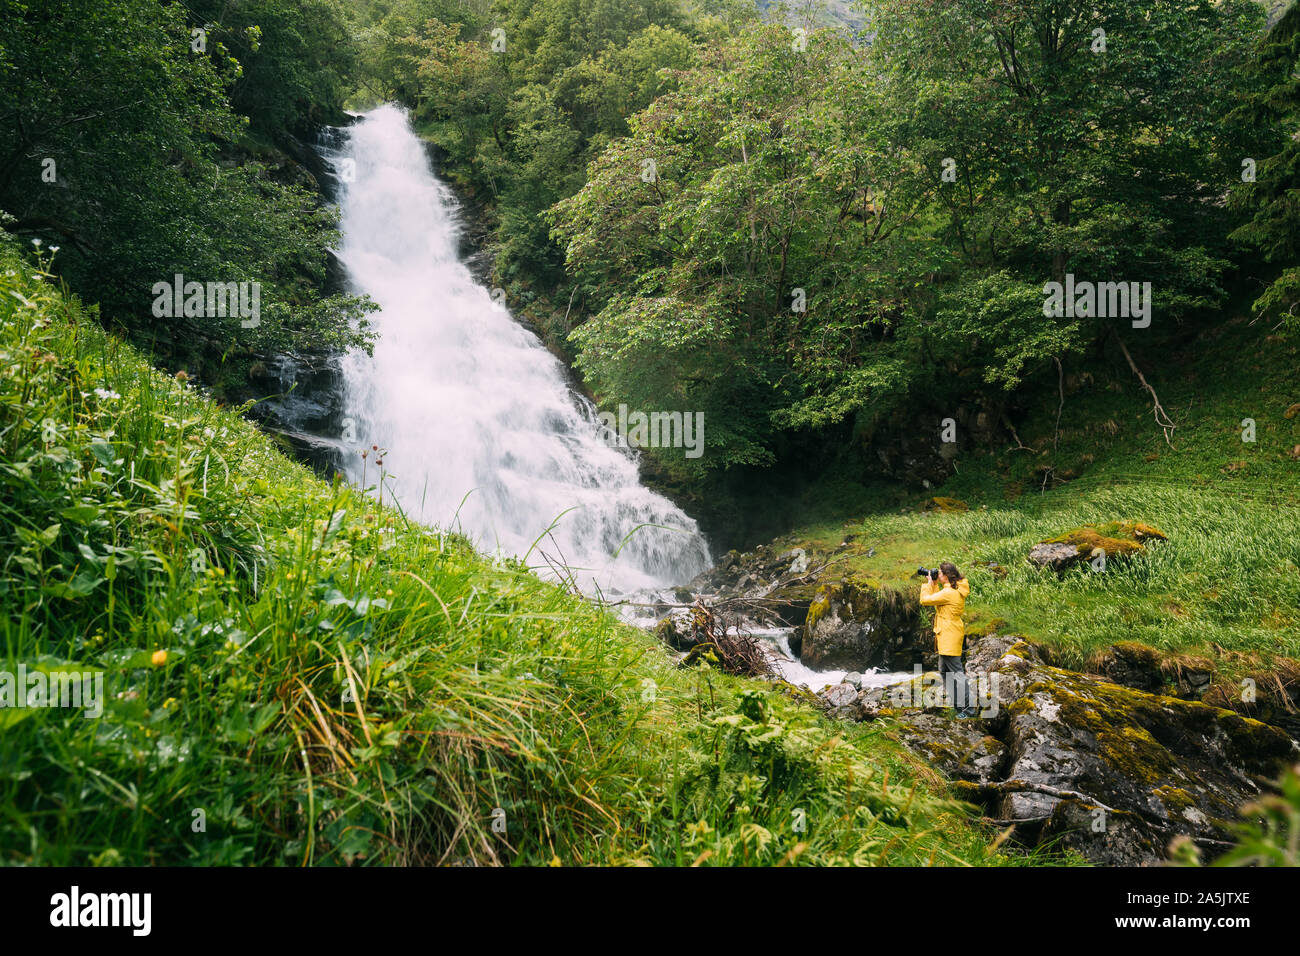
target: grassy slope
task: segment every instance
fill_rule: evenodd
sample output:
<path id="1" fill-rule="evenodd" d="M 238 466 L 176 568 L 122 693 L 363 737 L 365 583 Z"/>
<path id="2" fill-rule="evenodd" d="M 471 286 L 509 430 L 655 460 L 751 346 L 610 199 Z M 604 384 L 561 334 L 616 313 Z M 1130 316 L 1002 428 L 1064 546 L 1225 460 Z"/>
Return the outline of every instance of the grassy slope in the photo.
<path id="1" fill-rule="evenodd" d="M 1122 362 L 1068 378 L 1058 453 L 1052 451 L 1058 400 L 1055 394 L 1019 429 L 1024 448 L 957 459 L 958 474 L 934 493 L 961 499 L 972 509 L 964 513 L 921 512 L 915 497 L 903 508 L 882 499 L 869 514 L 823 516 L 782 540 L 833 548 L 848 532 L 859 535 L 839 563 L 845 572 L 900 584 L 920 565 L 951 558 L 973 581 L 967 620 L 977 629 L 995 621 L 1057 647 L 1065 661 L 1080 665 L 1100 649 L 1121 639 L 1214 659 L 1224 678 L 1234 678 L 1279 656 L 1300 658 L 1300 418 L 1300 381 L 1295 374 L 1300 345 L 1238 318 L 1178 351 L 1134 355 L 1177 425 L 1171 450 L 1155 423 L 1147 394 Z M 1026 564 L 1031 545 L 1081 525 L 1118 519 L 1152 522 L 1170 536 L 1126 565 L 1113 562 L 1104 574 L 1081 569 L 1059 580 Z M 1041 467 L 1052 462 L 1065 481 L 1043 484 Z M 1256 420 L 1256 442 L 1242 442 L 1242 420 Z M 1008 569 L 1004 579 L 982 565 L 989 561 Z"/>
<path id="2" fill-rule="evenodd" d="M 996 836 L 943 796 L 942 780 L 873 727 L 832 725 L 770 686 L 703 670 L 678 671 L 654 640 L 516 566 L 493 566 L 454 537 L 407 524 L 401 515 L 345 487 L 327 485 L 281 455 L 250 425 L 185 384 L 158 374 L 132 349 L 103 334 L 85 310 L 21 262 L 10 244 L 0 245 L 0 667 L 104 669 L 109 700 L 100 720 L 65 709 L 0 707 L 0 862 L 46 864 L 459 862 L 548 863 L 1018 863 L 1026 858 L 989 849 Z"/>

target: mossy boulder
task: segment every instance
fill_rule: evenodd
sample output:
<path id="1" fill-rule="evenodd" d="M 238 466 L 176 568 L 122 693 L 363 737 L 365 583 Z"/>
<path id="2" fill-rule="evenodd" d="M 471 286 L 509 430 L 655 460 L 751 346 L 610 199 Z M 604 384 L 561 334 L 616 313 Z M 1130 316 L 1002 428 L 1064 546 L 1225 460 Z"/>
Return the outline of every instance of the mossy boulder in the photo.
<path id="1" fill-rule="evenodd" d="M 1106 846 L 1106 830 L 1068 831 L 1056 810 L 1062 799 L 1040 792 L 1003 793 L 995 812 L 1003 818 L 1030 820 L 1049 817 L 1038 839 L 1060 837 L 1099 863 L 1146 862 L 1158 859 L 1172 837 L 1181 833 L 1205 842 L 1208 852 L 1228 836 L 1222 821 L 1236 819 L 1241 805 L 1259 794 L 1259 781 L 1270 776 L 1298 750 L 1283 731 L 1227 710 L 1149 692 L 1033 662 L 1014 678 L 1021 691 L 1009 709 L 1003 738 L 1012 753 L 1007 778 L 1040 783 L 1085 794 L 1115 811 L 1131 815 L 1123 822 L 1129 832 L 1123 844 L 1131 849 L 1148 845 L 1151 854 L 1135 860 L 1116 860 L 1116 846 Z M 1103 827 L 1110 811 L 1102 811 L 1091 819 Z"/>
<path id="2" fill-rule="evenodd" d="M 683 635 L 677 620 L 671 615 L 659 621 L 654 628 L 654 636 L 663 643 L 676 650 L 683 650 Z"/>
<path id="3" fill-rule="evenodd" d="M 821 586 L 810 604 L 799 633 L 801 661 L 808 667 L 819 670 L 834 669 L 862 671 L 877 667 L 907 669 L 933 651 L 933 637 L 928 635 L 922 621 L 916 596 L 866 581 L 843 581 Z"/>
<path id="4" fill-rule="evenodd" d="M 1034 546 L 1030 551 L 1027 558 L 1030 563 L 1040 568 L 1049 568 L 1060 573 L 1080 562 L 1081 557 L 1076 547 L 1069 544 L 1044 542 Z"/>
<path id="5" fill-rule="evenodd" d="M 1106 523 L 1084 525 L 1043 541 L 1030 550 L 1027 560 L 1039 567 L 1049 567 L 1059 573 L 1080 562 L 1104 555 L 1105 560 L 1122 560 L 1141 552 L 1149 542 L 1167 540 L 1167 536 L 1161 530 L 1150 524 L 1130 521 L 1114 521 Z"/>
<path id="6" fill-rule="evenodd" d="M 925 500 L 920 509 L 925 512 L 952 513 L 966 512 L 970 509 L 967 503 L 959 499 L 941 496 L 934 496 Z"/>
<path id="7" fill-rule="evenodd" d="M 686 652 L 691 650 L 706 636 L 693 626 L 692 609 L 682 608 L 676 610 L 658 622 L 654 629 L 655 637 L 676 651 Z"/>

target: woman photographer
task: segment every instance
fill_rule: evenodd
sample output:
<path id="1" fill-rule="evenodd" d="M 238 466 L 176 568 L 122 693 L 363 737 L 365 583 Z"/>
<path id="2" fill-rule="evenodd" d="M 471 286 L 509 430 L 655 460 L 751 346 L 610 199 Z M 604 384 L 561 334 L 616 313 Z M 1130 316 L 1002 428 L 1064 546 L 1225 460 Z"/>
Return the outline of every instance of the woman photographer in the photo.
<path id="1" fill-rule="evenodd" d="M 942 562 L 938 569 L 930 572 L 920 591 L 920 605 L 935 607 L 934 629 L 939 659 L 939 671 L 944 687 L 950 691 L 958 718 L 967 719 L 976 717 L 976 710 L 962 661 L 964 630 L 963 614 L 965 601 L 970 592 L 969 581 L 963 577 L 952 562 Z"/>

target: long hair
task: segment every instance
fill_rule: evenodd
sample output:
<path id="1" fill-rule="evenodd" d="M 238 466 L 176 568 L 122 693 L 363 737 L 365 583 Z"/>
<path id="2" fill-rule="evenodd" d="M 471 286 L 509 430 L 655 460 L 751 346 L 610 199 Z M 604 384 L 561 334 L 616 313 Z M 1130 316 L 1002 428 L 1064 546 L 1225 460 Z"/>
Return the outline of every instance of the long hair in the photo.
<path id="1" fill-rule="evenodd" d="M 953 562 L 943 562 L 938 566 L 947 579 L 949 584 L 955 586 L 956 583 L 962 579 L 962 576 Z"/>

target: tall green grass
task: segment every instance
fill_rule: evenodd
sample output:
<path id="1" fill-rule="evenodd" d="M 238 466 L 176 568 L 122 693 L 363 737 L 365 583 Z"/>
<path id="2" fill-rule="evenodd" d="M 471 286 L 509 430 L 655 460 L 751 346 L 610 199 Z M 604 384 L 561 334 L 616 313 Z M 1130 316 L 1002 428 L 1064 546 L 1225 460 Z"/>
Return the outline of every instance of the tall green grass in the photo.
<path id="1" fill-rule="evenodd" d="M 99 719 L 61 708 L 0 707 L 0 861 L 12 864 L 836 864 L 999 864 L 1035 861 L 994 847 L 996 835 L 943 795 L 942 780 L 873 727 L 827 724 L 795 696 L 707 669 L 680 671 L 654 640 L 512 562 L 491 564 L 459 537 L 415 525 L 356 490 L 322 482 L 282 456 L 251 425 L 100 331 L 92 314 L 0 242 L 0 668 L 102 670 L 109 698 Z"/>
<path id="2" fill-rule="evenodd" d="M 878 547 L 879 558 L 864 563 L 889 577 L 909 572 L 917 564 L 951 557 L 970 578 L 973 592 L 969 608 L 1051 643 L 1076 658 L 1120 640 L 1136 640 L 1170 652 L 1205 648 L 1210 645 L 1269 656 L 1300 657 L 1300 509 L 1283 504 L 1224 495 L 1213 490 L 1147 484 L 1068 489 L 961 513 L 899 514 L 868 517 L 860 526 L 861 545 Z M 1126 518 L 1155 524 L 1168 534 L 1169 541 L 1151 543 L 1131 560 L 1111 560 L 1103 572 L 1085 565 L 1059 576 L 1030 566 L 1025 557 L 1035 543 L 1080 525 Z"/>

